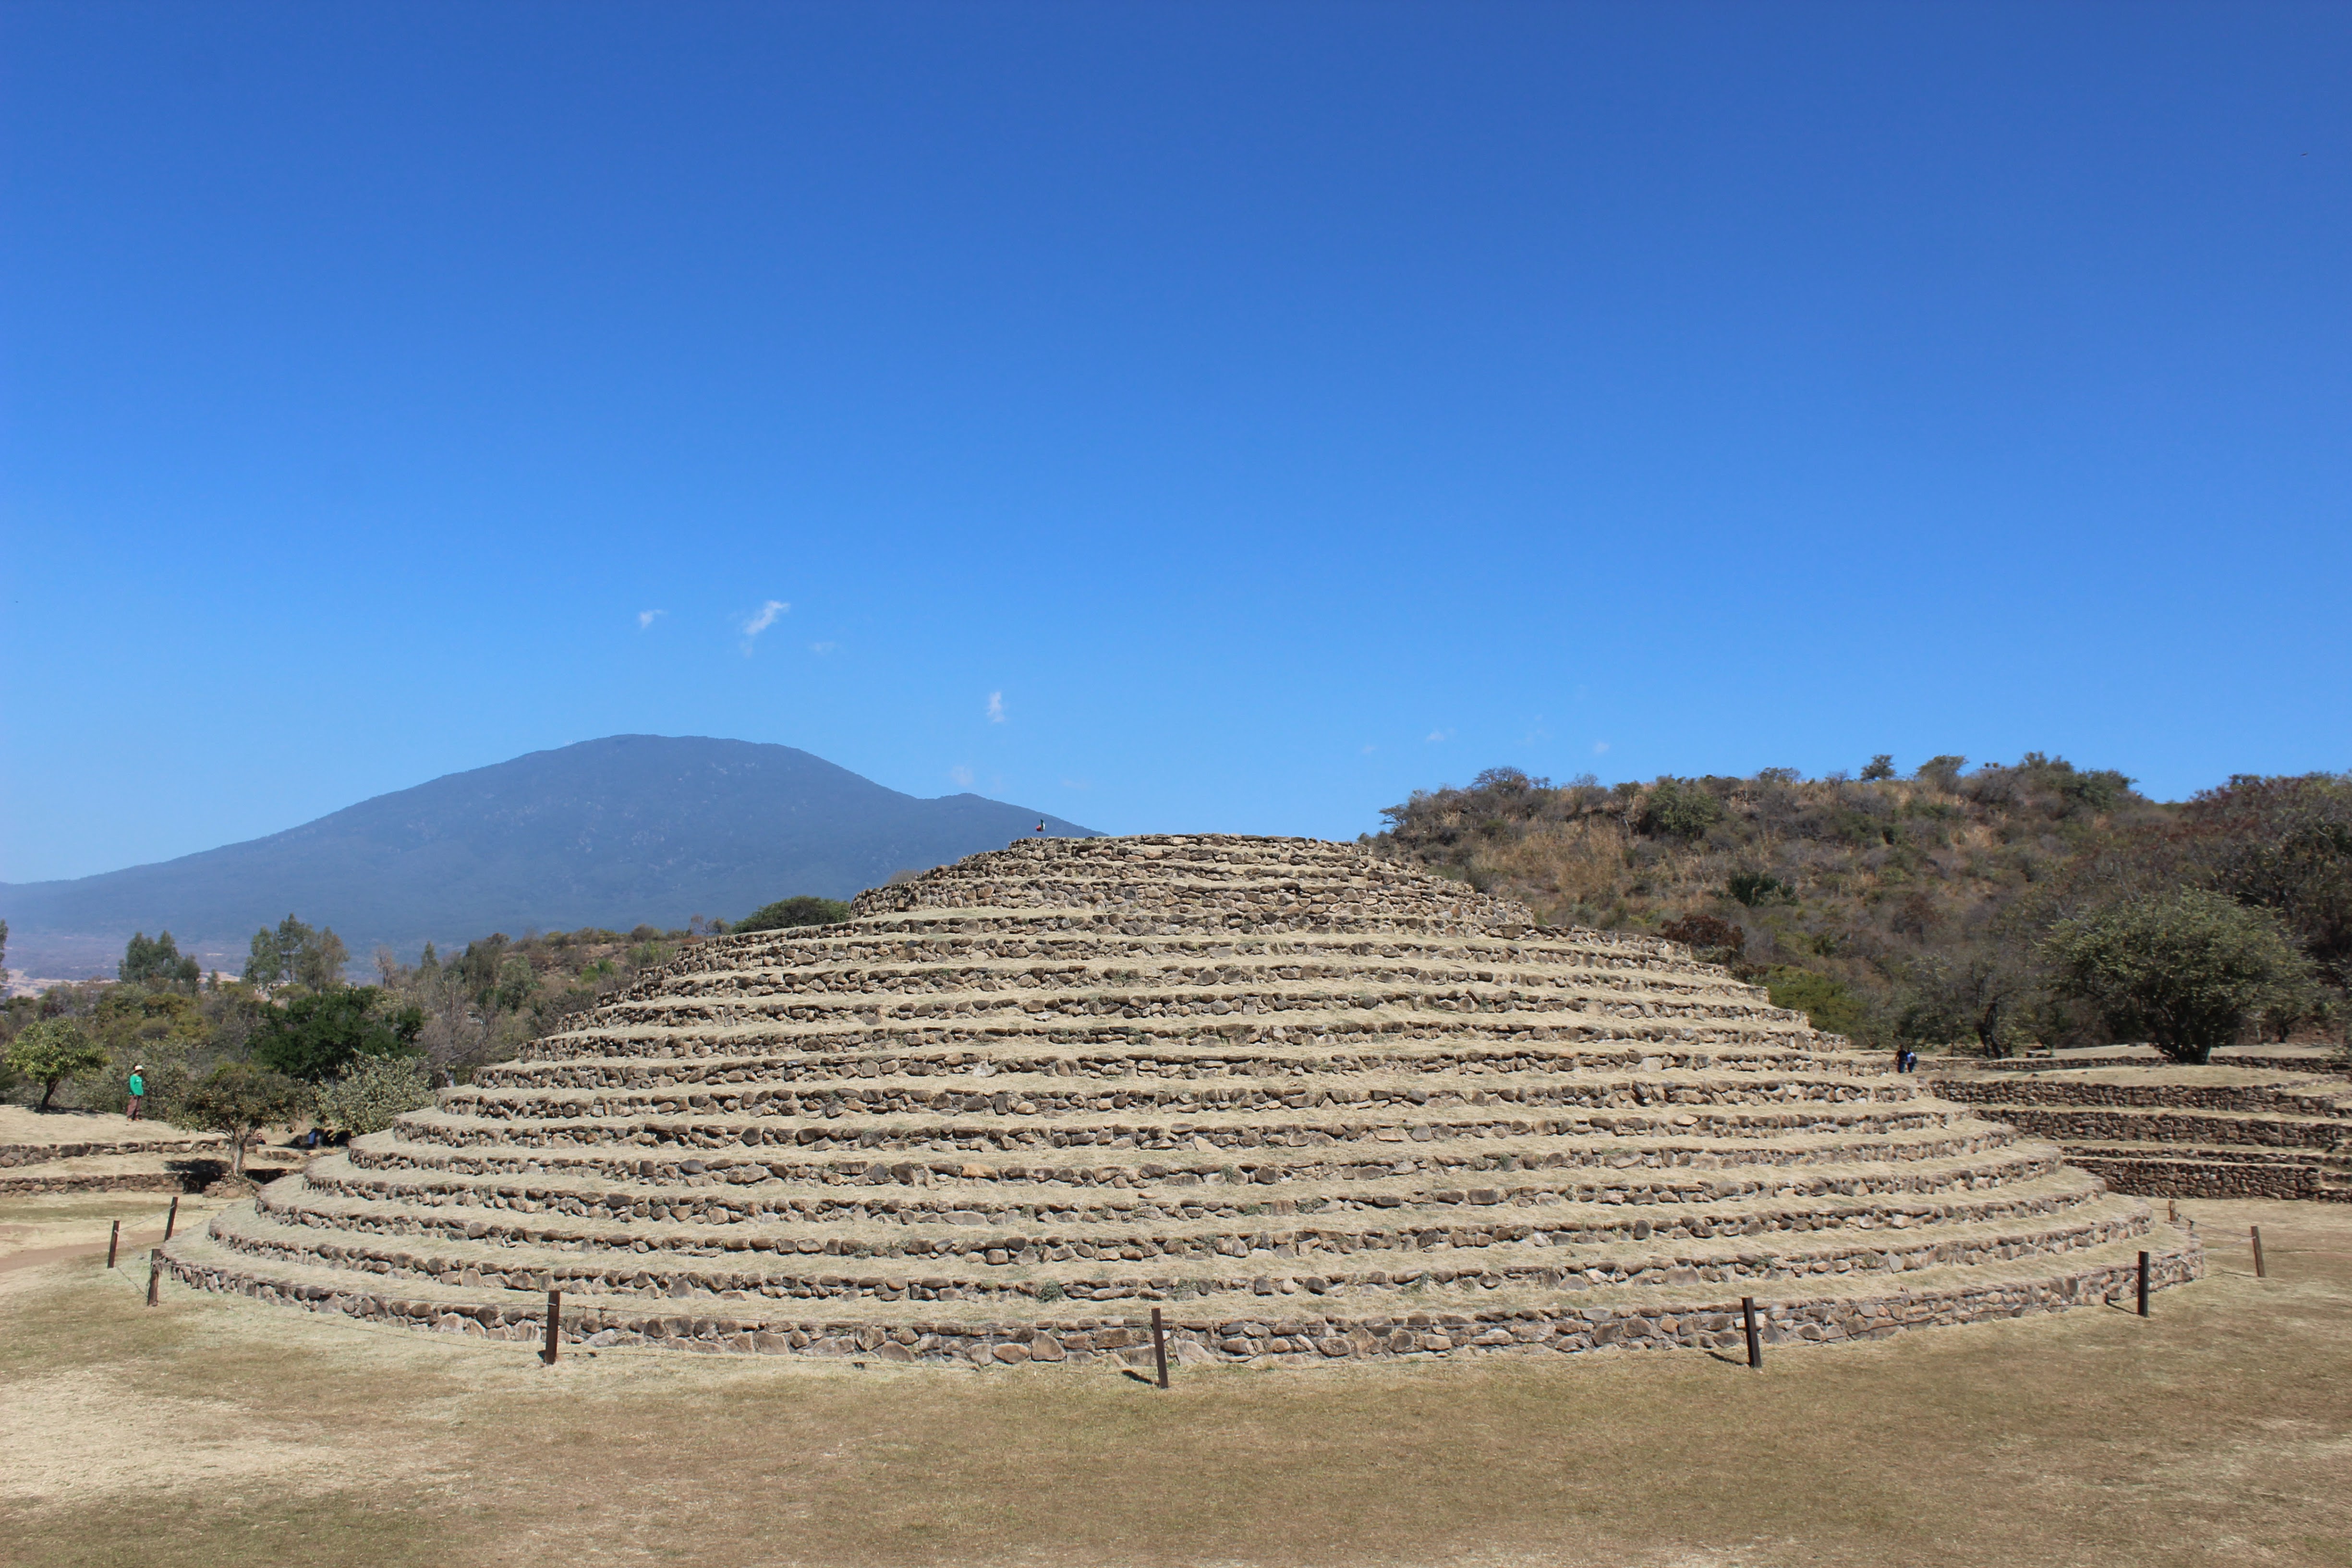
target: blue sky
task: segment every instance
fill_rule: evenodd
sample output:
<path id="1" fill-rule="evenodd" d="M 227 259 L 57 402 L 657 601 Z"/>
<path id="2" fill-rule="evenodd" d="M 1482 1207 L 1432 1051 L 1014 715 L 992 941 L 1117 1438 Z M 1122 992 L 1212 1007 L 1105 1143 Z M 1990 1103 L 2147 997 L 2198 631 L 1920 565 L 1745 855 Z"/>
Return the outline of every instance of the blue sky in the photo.
<path id="1" fill-rule="evenodd" d="M 2176 797 L 2234 773 L 2352 767 L 2345 607 L 2352 552 L 2352 10 L 2339 5 L 112 5 L 12 3 L 0 16 L 0 880 L 79 875 L 254 837 L 435 775 L 614 731 L 786 742 L 919 795 L 970 787 L 1114 831 L 1210 828 L 1352 837 L 1408 793 L 1501 764 L 1606 778 L 2056 752 Z"/>

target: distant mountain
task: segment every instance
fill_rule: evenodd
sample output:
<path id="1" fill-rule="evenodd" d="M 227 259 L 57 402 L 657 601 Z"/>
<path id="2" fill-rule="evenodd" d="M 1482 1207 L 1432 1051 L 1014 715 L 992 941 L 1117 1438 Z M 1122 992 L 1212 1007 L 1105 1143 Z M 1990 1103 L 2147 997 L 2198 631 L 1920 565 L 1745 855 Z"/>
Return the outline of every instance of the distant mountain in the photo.
<path id="1" fill-rule="evenodd" d="M 507 930 L 683 925 L 691 914 L 731 919 L 789 894 L 846 897 L 902 869 L 929 868 L 1034 833 L 1041 813 L 968 793 L 929 800 L 900 794 L 796 748 L 726 740 L 619 735 L 528 755 L 376 797 L 279 834 L 158 863 L 78 879 L 0 886 L 10 967 L 55 975 L 105 970 L 132 931 L 173 930 L 186 952 L 240 956 L 252 931 L 289 913 L 335 929 L 361 959 L 381 942 L 410 954 L 427 939 L 446 943 Z M 1096 837 L 1092 830 L 1045 815 L 1048 836 Z"/>

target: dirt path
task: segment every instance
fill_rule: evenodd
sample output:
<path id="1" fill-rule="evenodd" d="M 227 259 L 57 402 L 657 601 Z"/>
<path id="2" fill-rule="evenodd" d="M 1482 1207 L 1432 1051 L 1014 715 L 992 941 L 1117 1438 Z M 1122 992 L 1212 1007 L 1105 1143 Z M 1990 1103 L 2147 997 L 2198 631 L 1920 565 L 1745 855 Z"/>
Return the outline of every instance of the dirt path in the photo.
<path id="1" fill-rule="evenodd" d="M 83 1244 L 25 1250 L 0 1257 L 0 1273 L 85 1257 L 103 1257 L 107 1250 L 107 1244 Z M 157 1227 L 150 1233 L 123 1233 L 118 1247 L 118 1267 L 130 1262 L 138 1249 L 160 1244 L 164 1238 L 163 1228 Z"/>

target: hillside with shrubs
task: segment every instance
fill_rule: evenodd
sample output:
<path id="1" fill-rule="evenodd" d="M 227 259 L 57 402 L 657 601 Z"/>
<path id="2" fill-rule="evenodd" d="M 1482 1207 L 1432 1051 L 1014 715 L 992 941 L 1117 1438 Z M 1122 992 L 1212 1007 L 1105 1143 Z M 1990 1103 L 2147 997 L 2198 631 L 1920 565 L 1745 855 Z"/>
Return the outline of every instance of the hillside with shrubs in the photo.
<path id="1" fill-rule="evenodd" d="M 65 984 L 0 1006 L 0 1090 L 33 1103 L 121 1109 L 124 1079 L 134 1067 L 143 1068 L 152 1116 L 227 1129 L 242 1111 L 263 1110 L 266 1122 L 309 1116 L 334 1134 L 370 1131 L 442 1085 L 467 1081 L 479 1067 L 514 1058 L 521 1047 L 674 957 L 684 946 L 720 934 L 826 922 L 846 917 L 847 904 L 815 896 L 775 901 L 733 922 L 697 918 L 686 928 L 493 933 L 446 956 L 428 943 L 415 964 L 378 949 L 373 984 L 352 984 L 350 953 L 337 933 L 291 916 L 254 934 L 243 973 L 235 980 L 202 976 L 168 932 L 131 939 L 115 980 Z"/>
<path id="2" fill-rule="evenodd" d="M 2352 960 L 2352 780 L 2341 775 L 2234 779 L 2180 805 L 2147 800 L 2125 775 L 2031 752 L 2016 763 L 1969 767 L 1965 758 L 1939 755 L 1903 777 L 1881 756 L 1857 777 L 1802 778 L 1790 770 L 1601 785 L 1589 776 L 1559 784 L 1504 767 L 1388 808 L 1386 829 L 1364 840 L 1375 850 L 1526 901 L 1547 921 L 1664 935 L 1770 989 L 1773 998 L 1860 1042 L 2009 1055 L 2032 1045 L 2071 1046 L 2162 1036 L 2178 1005 L 2113 973 L 2151 939 L 2209 955 L 2238 1012 L 2242 1037 L 2341 1039 Z"/>

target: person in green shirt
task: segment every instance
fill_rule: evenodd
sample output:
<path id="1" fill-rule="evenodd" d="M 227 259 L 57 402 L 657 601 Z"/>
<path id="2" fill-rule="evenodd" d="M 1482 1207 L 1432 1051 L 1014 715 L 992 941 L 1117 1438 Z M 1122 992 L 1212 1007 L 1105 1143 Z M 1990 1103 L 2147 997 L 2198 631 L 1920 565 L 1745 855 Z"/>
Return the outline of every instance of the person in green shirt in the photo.
<path id="1" fill-rule="evenodd" d="M 127 1113 L 129 1119 L 134 1121 L 141 1120 L 146 1090 L 143 1076 L 143 1065 L 134 1064 L 128 1079 L 129 1100 Z"/>

